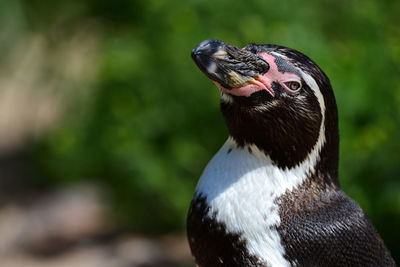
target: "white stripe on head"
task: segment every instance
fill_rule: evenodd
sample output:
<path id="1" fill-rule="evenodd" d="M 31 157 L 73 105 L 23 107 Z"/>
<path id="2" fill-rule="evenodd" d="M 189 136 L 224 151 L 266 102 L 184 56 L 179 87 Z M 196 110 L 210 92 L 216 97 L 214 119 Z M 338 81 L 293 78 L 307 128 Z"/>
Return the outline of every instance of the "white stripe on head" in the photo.
<path id="1" fill-rule="evenodd" d="M 325 133 L 325 116 L 326 108 L 324 98 L 320 89 L 315 80 L 308 74 L 299 69 L 303 79 L 314 93 L 318 101 L 320 108 L 321 116 L 322 116 L 319 134 L 317 142 L 314 146 L 313 149 L 306 160 L 306 162 L 308 158 L 310 164 L 311 163 L 313 164 L 309 165 L 312 167 L 311 171 L 313 172 L 315 171 L 315 167 L 319 159 L 319 155 L 322 148 L 326 140 Z"/>

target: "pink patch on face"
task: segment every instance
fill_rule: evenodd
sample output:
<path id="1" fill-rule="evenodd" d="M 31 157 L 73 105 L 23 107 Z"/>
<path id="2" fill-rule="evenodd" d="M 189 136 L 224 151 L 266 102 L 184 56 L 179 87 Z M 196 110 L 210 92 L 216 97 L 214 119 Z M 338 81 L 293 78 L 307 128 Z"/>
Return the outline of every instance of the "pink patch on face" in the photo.
<path id="1" fill-rule="evenodd" d="M 274 91 L 271 89 L 267 89 L 265 86 L 261 87 L 257 85 L 253 84 L 249 84 L 242 87 L 230 89 L 230 90 L 225 88 L 220 84 L 219 83 L 214 81 L 214 82 L 219 89 L 223 92 L 238 96 L 244 96 L 248 97 L 249 96 L 253 93 L 262 90 L 266 90 L 269 92 Z"/>
<path id="2" fill-rule="evenodd" d="M 283 73 L 279 72 L 278 68 L 275 62 L 275 57 L 265 52 L 258 54 L 262 57 L 267 61 L 270 66 L 270 67 L 269 71 L 262 76 L 265 80 L 267 82 L 271 85 L 272 81 L 278 82 L 282 82 L 290 80 L 298 80 L 299 78 L 297 74 L 287 72 Z"/>
<path id="3" fill-rule="evenodd" d="M 283 73 L 279 72 L 278 68 L 275 62 L 275 57 L 265 52 L 263 52 L 258 55 L 262 57 L 268 62 L 270 68 L 267 73 L 263 74 L 263 75 L 256 78 L 256 82 L 252 84 L 248 84 L 242 87 L 236 88 L 229 90 L 220 85 L 218 82 L 214 82 L 219 89 L 223 92 L 234 95 L 239 96 L 244 96 L 248 97 L 255 92 L 262 90 L 265 90 L 274 97 L 275 93 L 272 87 L 272 83 L 275 82 L 282 83 L 287 81 L 294 80 L 298 81 L 299 77 L 295 74 L 287 72 Z"/>

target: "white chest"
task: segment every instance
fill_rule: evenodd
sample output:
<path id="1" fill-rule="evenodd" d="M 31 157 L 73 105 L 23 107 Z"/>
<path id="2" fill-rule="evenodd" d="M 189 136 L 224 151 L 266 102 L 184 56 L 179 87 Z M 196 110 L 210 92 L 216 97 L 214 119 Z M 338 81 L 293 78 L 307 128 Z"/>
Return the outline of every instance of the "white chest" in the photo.
<path id="1" fill-rule="evenodd" d="M 251 146 L 251 153 L 245 148 L 237 148 L 234 140 L 228 139 L 224 145 L 206 167 L 197 186 L 196 193 L 206 197 L 206 202 L 210 207 L 209 216 L 216 215 L 216 221 L 226 224 L 226 229 L 231 233 L 240 234 L 242 238 L 246 240 L 246 245 L 250 254 L 254 255 L 273 266 L 290 266 L 284 258 L 284 248 L 282 247 L 279 234 L 272 226 L 280 226 L 279 207 L 275 200 L 287 191 L 291 190 L 301 184 L 306 177 L 306 173 L 309 166 L 300 165 L 296 168 L 283 170 L 272 164 L 271 160 L 256 148 Z"/>

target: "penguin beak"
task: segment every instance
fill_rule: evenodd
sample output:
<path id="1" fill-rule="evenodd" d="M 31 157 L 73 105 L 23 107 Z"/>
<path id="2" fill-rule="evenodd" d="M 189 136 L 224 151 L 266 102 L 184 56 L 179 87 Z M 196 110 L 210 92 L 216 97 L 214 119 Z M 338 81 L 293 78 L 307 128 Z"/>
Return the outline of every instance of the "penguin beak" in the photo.
<path id="1" fill-rule="evenodd" d="M 201 42 L 192 52 L 192 58 L 200 69 L 208 78 L 217 83 L 227 90 L 242 87 L 249 84 L 253 84 L 261 87 L 265 87 L 265 85 L 259 81 L 259 78 L 269 70 L 270 66 L 263 58 L 247 50 L 238 48 L 222 41 L 211 39 Z"/>

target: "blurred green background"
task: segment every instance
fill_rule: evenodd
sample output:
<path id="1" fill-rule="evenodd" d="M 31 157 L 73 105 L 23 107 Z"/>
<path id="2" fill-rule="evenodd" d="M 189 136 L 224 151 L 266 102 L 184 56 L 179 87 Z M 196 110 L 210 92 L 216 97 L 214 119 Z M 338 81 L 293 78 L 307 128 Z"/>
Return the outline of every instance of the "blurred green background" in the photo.
<path id="1" fill-rule="evenodd" d="M 299 50 L 313 59 L 328 74 L 336 94 L 340 123 L 340 181 L 345 191 L 361 205 L 371 218 L 396 260 L 400 261 L 400 83 L 400 0 L 333 1 L 277 0 L 222 1 L 134 0 L 64 0 L 56 1 L 34 0 L 1 0 L 0 5 L 0 128 L 0 147 L 3 154 L 17 151 L 26 157 L 32 178 L 25 182 L 37 188 L 52 188 L 87 181 L 101 184 L 108 192 L 115 217 L 123 229 L 150 234 L 184 231 L 186 213 L 197 181 L 205 165 L 226 139 L 227 131 L 219 110 L 219 94 L 216 88 L 197 68 L 190 58 L 190 51 L 202 40 L 211 38 L 220 39 L 238 46 L 244 46 L 250 42 L 279 44 Z"/>

